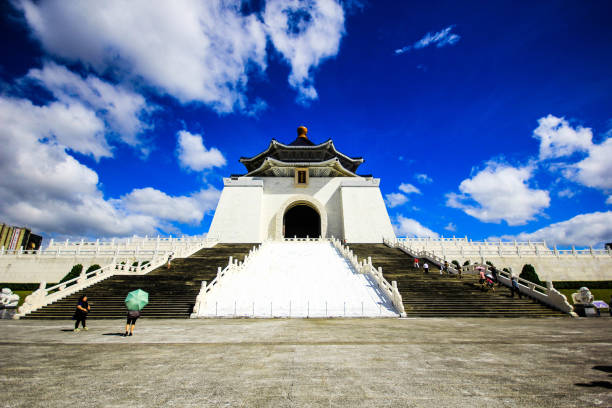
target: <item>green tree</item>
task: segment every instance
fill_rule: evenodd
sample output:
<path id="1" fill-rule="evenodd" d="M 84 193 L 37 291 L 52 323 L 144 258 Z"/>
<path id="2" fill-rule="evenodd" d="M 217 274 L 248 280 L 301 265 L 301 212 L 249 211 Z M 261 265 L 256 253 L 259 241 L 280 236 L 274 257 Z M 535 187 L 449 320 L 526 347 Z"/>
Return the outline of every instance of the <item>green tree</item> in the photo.
<path id="1" fill-rule="evenodd" d="M 460 267 L 460 265 L 458 261 L 457 260 L 453 260 L 451 263 L 456 266 L 454 267 L 457 269 L 461 268 Z"/>
<path id="2" fill-rule="evenodd" d="M 89 266 L 87 270 L 86 269 L 86 273 L 88 273 L 92 271 L 97 270 L 101 268 L 100 265 L 96 264 L 92 264 L 94 265 Z"/>
<path id="3" fill-rule="evenodd" d="M 67 274 L 61 279 L 60 283 L 76 278 L 80 275 L 83 269 L 83 265 L 81 264 L 77 264 L 72 267 L 71 271 Z"/>
<path id="4" fill-rule="evenodd" d="M 470 261 L 468 260 L 466 260 L 463 265 L 463 266 L 467 266 L 470 265 Z"/>
<path id="5" fill-rule="evenodd" d="M 525 264 L 523 267 L 519 277 L 526 280 L 539 285 L 543 285 L 539 278 L 536 272 L 534 267 L 530 264 Z"/>

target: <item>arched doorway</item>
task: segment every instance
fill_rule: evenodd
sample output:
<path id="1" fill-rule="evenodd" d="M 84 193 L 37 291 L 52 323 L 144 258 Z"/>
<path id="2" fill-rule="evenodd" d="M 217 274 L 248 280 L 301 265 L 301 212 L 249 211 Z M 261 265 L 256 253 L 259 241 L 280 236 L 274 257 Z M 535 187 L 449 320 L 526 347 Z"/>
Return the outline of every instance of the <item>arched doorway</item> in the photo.
<path id="1" fill-rule="evenodd" d="M 288 209 L 283 216 L 283 222 L 284 238 L 291 238 L 296 237 L 301 238 L 310 237 L 312 238 L 321 236 L 321 218 L 318 212 L 310 206 L 303 204 L 299 204 Z"/>

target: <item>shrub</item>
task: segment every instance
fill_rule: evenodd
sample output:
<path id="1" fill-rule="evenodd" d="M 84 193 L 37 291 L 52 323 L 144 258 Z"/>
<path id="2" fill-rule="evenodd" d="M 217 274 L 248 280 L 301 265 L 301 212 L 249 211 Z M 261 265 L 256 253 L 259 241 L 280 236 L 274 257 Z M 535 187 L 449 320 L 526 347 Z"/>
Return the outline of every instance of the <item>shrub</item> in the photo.
<path id="1" fill-rule="evenodd" d="M 460 265 L 458 261 L 457 260 L 453 260 L 451 263 L 456 266 L 454 267 L 457 269 L 461 268 L 460 267 Z"/>
<path id="2" fill-rule="evenodd" d="M 470 261 L 468 260 L 466 260 L 463 265 L 463 266 L 467 266 L 470 265 Z"/>
<path id="3" fill-rule="evenodd" d="M 525 264 L 523 267 L 519 277 L 526 280 L 539 285 L 543 285 L 538 276 L 536 272 L 534 267 L 530 264 Z"/>
<path id="4" fill-rule="evenodd" d="M 60 281 L 60 283 L 66 282 L 67 281 L 78 277 L 81 273 L 83 269 L 83 265 L 81 264 L 77 264 L 72 267 L 72 268 L 70 272 L 63 277 Z"/>
<path id="5" fill-rule="evenodd" d="M 486 260 L 486 264 L 491 267 L 494 268 L 496 267 L 491 263 L 493 262 L 487 261 Z"/>
<path id="6" fill-rule="evenodd" d="M 86 273 L 88 273 L 92 271 L 97 270 L 101 268 L 100 265 L 96 264 L 92 264 L 94 265 L 89 266 L 87 270 L 86 269 Z"/>

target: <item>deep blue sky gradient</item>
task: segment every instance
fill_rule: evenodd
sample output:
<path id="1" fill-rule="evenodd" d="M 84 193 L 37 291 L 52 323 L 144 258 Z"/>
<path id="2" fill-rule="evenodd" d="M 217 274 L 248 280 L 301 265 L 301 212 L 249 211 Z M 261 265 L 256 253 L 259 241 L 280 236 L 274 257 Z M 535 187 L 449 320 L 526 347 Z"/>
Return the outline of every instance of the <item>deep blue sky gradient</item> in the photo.
<path id="1" fill-rule="evenodd" d="M 515 165 L 524 164 L 538 155 L 538 141 L 531 136 L 539 118 L 552 114 L 593 129 L 596 142 L 612 127 L 612 31 L 611 27 L 612 3 L 608 1 L 494 2 L 420 2 L 372 1 L 346 15 L 346 31 L 337 56 L 319 65 L 314 78 L 319 98 L 307 106 L 296 103 L 296 93 L 287 83 L 289 68 L 278 54 L 269 59 L 267 72 L 249 77 L 248 99 L 262 98 L 269 107 L 255 118 L 238 113 L 219 115 L 203 104 L 182 105 L 170 96 L 160 96 L 146 89 L 140 90 L 157 108 L 152 117 L 154 129 L 145 135 L 152 140 L 153 152 L 145 159 L 127 145 L 115 145 L 115 158 L 97 161 L 77 154 L 77 159 L 98 172 L 105 198 L 116 198 L 136 188 L 153 187 L 172 195 L 185 195 L 209 183 L 222 189 L 221 177 L 244 172 L 238 157 L 258 154 L 274 138 L 282 142 L 293 141 L 297 125 L 308 125 L 310 138 L 317 143 L 332 138 L 337 148 L 346 154 L 366 158 L 359 172 L 380 177 L 383 194 L 395 192 L 402 181 L 417 185 L 424 194 L 411 196 L 408 204 L 389 209 L 391 217 L 399 214 L 416 219 L 428 228 L 445 235 L 467 235 L 476 239 L 535 230 L 582 213 L 609 210 L 604 192 L 572 184 L 553 185 L 556 176 L 539 169 L 530 186 L 551 191 L 551 204 L 544 215 L 522 226 L 481 222 L 457 209 L 447 207 L 445 196 L 488 160 L 501 158 Z M 22 91 L 14 89 L 15 80 L 47 58 L 36 41 L 29 39 L 28 30 L 15 11 L 6 2 L 0 7 L 3 15 L 0 38 L 2 92 L 14 94 Z M 218 147 L 229 162 L 225 167 L 204 173 L 183 171 L 176 162 L 176 132 L 183 129 L 203 135 L 206 147 Z M 455 45 L 439 48 L 434 46 L 397 55 L 393 51 L 418 40 L 426 33 L 438 31 L 451 25 L 461 38 Z M 185 234 L 206 232 L 213 216 L 209 214 L 199 226 L 180 225 Z M 558 197 L 553 191 L 567 186 L 580 192 L 571 199 Z M 426 173 L 435 181 L 427 185 L 417 184 L 414 174 Z M 47 96 L 43 93 L 26 95 L 30 99 L 44 101 Z M 443 231 L 449 221 L 457 225 L 457 232 Z M 83 67 L 72 66 L 83 74 Z"/>

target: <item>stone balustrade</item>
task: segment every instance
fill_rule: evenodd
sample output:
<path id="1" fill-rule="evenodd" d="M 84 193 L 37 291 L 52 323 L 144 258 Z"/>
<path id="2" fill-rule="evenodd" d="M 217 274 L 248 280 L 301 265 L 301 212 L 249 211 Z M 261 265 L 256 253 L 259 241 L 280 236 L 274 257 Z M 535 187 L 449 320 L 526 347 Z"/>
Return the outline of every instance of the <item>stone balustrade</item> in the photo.
<path id="1" fill-rule="evenodd" d="M 396 281 L 388 282 L 384 277 L 381 267 L 375 268 L 370 257 L 366 260 L 359 261 L 358 257 L 352 251 L 349 246 L 343 245 L 339 239 L 332 237 L 330 240 L 338 250 L 351 264 L 356 271 L 370 276 L 376 282 L 378 286 L 392 302 L 397 311 L 400 316 L 405 317 L 406 315 L 401 295 L 398 290 Z"/>
<path id="2" fill-rule="evenodd" d="M 258 246 L 254 246 L 245 257 L 242 262 L 230 256 L 226 267 L 224 268 L 218 267 L 217 274 L 215 278 L 209 283 L 202 281 L 200 291 L 196 298 L 192 314 L 191 313 L 190 318 L 197 318 L 200 310 L 204 305 L 206 300 L 206 294 L 216 287 L 222 284 L 223 278 L 231 274 L 239 271 L 249 264 L 249 263 L 266 242 Z"/>

